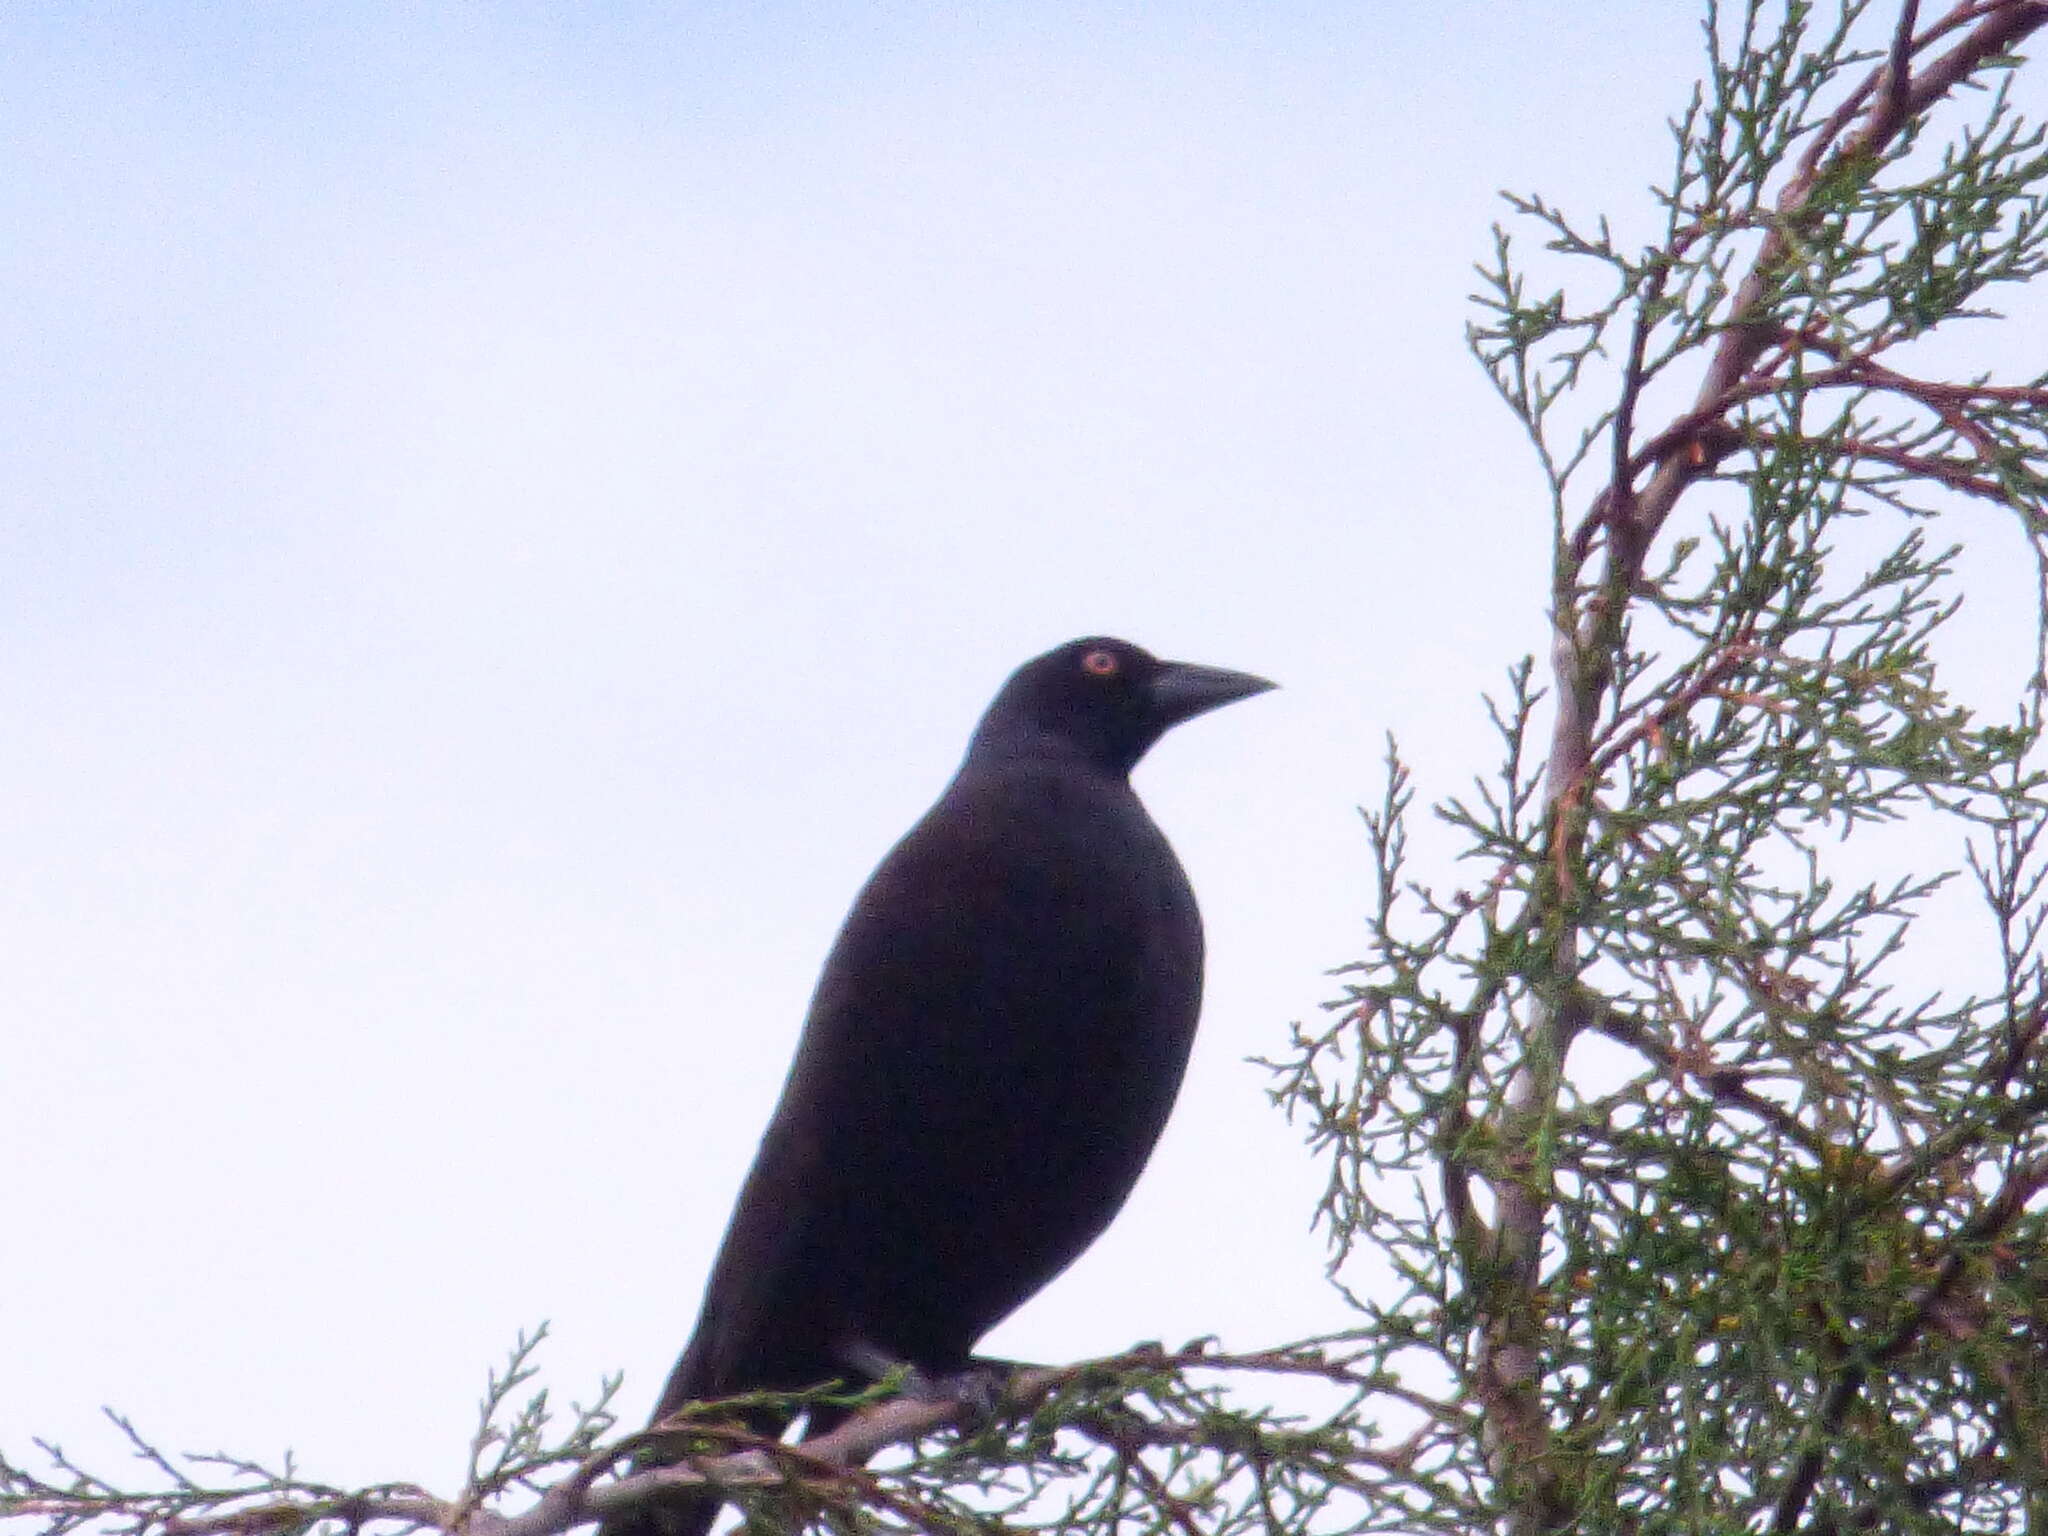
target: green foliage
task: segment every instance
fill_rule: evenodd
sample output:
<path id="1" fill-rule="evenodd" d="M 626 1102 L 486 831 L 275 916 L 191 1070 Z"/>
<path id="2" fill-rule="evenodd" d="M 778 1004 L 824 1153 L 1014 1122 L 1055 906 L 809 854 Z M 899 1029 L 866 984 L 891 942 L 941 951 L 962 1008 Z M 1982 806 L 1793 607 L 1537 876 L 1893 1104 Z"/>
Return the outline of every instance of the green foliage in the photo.
<path id="1" fill-rule="evenodd" d="M 1536 447 L 1554 515 L 1552 688 L 1524 661 L 1491 711 L 1504 751 L 1495 775 L 1436 803 L 1477 877 L 1453 889 L 1413 877 L 1407 843 L 1417 790 L 1397 755 L 1367 827 L 1380 881 L 1372 938 L 1326 1028 L 1299 1031 L 1277 1086 L 1331 1169 L 1323 1213 L 1379 1368 L 1436 1387 L 1447 1410 L 1426 1432 L 1428 1529 L 1474 1520 L 1526 1531 L 2018 1530 L 2047 1513 L 2042 1190 L 2048 1187 L 2048 996 L 2042 676 L 2019 658 L 1996 719 L 1966 709 L 1941 684 L 1942 631 L 1966 597 L 1953 548 L 1929 537 L 1968 498 L 2016 512 L 2017 533 L 1970 525 L 2040 559 L 2048 523 L 2048 389 L 1922 377 L 1901 359 L 2048 264 L 2048 151 L 2012 107 L 1998 26 L 2041 22 L 1990 4 L 1872 37 L 1872 7 L 1754 6 L 1709 18 L 1710 73 L 1677 122 L 1660 240 L 1634 251 L 1535 197 L 1509 199 L 1546 236 L 1543 284 L 1499 231 L 1471 344 Z M 1943 78 L 1998 80 L 1938 148 L 1929 145 Z M 1958 954 L 1955 875 L 1974 872 L 1983 942 Z"/>

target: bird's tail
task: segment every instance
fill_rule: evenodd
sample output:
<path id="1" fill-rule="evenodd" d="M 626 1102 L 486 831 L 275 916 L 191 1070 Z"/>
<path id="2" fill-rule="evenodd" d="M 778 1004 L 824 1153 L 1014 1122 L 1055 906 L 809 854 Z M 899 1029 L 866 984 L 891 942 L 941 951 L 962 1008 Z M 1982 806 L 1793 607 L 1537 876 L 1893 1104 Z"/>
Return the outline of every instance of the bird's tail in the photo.
<path id="1" fill-rule="evenodd" d="M 691 1488 L 679 1489 L 659 1499 L 603 1521 L 597 1536 L 706 1536 L 725 1501 L 714 1491 Z M 769 1439 L 779 1438 L 793 1416 L 756 1410 L 741 1419 L 748 1430 Z M 649 1451 L 635 1457 L 630 1468 L 635 1473 L 681 1462 L 681 1455 Z"/>
<path id="2" fill-rule="evenodd" d="M 681 1488 L 669 1496 L 605 1520 L 598 1528 L 598 1536 L 705 1536 L 716 1519 L 724 1500 L 713 1492 Z M 735 1389 L 710 1379 L 694 1338 L 667 1382 L 650 1421 L 651 1428 L 687 1404 L 725 1395 Z M 749 1431 L 770 1439 L 781 1437 L 794 1415 L 770 1410 L 756 1409 L 738 1417 Z M 682 1456 L 650 1449 L 635 1456 L 630 1470 L 639 1472 L 679 1462 Z"/>
<path id="3" fill-rule="evenodd" d="M 598 1528 L 599 1536 L 705 1536 L 717 1518 L 722 1501 L 714 1496 L 692 1494 L 677 1496 L 673 1502 L 665 1502 L 658 1506 L 647 1506 L 606 1520 Z"/>

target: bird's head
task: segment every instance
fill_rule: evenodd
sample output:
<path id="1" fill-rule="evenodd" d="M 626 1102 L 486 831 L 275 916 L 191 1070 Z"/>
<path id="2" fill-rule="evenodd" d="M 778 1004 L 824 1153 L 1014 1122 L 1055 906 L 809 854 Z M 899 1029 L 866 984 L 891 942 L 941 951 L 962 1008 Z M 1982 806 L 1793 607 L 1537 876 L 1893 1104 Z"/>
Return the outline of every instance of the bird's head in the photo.
<path id="1" fill-rule="evenodd" d="M 1086 760 L 1109 771 L 1127 773 L 1169 728 L 1217 707 L 1276 687 L 1274 683 L 1247 673 L 1160 659 L 1134 644 L 1106 636 L 1073 640 L 1023 665 L 1009 679 L 987 711 L 975 735 L 971 755 L 1016 753 L 1055 745 L 1077 751 Z"/>

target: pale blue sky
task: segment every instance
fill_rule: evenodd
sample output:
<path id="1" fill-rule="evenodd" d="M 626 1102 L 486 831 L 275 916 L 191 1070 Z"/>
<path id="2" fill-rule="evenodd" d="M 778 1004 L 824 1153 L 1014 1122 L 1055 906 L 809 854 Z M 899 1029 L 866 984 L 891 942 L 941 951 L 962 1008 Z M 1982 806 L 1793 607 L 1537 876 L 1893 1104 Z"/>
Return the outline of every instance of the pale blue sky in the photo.
<path id="1" fill-rule="evenodd" d="M 1213 1332 L 1250 1346 L 1340 1323 L 1304 1228 L 1318 1180 L 1247 1065 L 1332 989 L 1319 972 L 1356 954 L 1368 872 L 1355 820 L 1391 728 L 1445 792 L 1487 761 L 1478 691 L 1543 638 L 1545 506 L 1518 432 L 1462 349 L 1465 301 L 1502 185 L 1541 190 L 1639 229 L 1699 47 L 1691 3 L 1258 6 L 13 6 L 0 23 L 0 678 L 0 796 L 10 808 L 0 879 L 11 1255 L 0 1311 L 0 1442 L 103 1443 L 92 1416 L 113 1401 L 178 1448 L 299 1449 L 313 1475 L 450 1483 L 483 1373 L 523 1323 L 554 1320 L 549 1379 L 571 1396 L 617 1365 L 642 1413 L 688 1330 L 709 1254 L 784 1067 L 817 964 L 858 881 L 948 776 L 979 708 L 1014 663 L 1072 634 L 1109 630 L 1170 655 L 1262 671 L 1286 690 L 1176 733 L 1139 778 L 1191 870 L 1210 925 L 1212 1000 L 1184 1105 L 1126 1219 L 989 1347 L 1049 1359 Z"/>

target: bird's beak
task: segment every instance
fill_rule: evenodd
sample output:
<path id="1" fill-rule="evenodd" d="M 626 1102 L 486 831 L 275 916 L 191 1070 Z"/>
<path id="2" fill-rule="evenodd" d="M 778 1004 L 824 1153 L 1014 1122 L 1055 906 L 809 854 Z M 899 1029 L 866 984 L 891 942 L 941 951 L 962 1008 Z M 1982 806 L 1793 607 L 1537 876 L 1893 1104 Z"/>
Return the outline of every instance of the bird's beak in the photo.
<path id="1" fill-rule="evenodd" d="M 1276 683 L 1248 673 L 1186 663 L 1167 662 L 1151 680 L 1149 692 L 1155 716 L 1169 727 L 1229 703 L 1276 688 Z"/>

